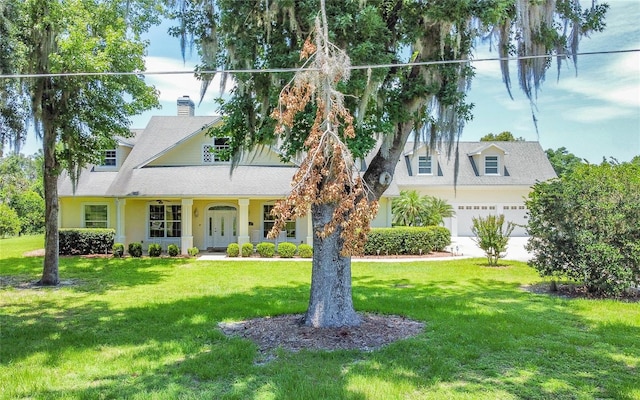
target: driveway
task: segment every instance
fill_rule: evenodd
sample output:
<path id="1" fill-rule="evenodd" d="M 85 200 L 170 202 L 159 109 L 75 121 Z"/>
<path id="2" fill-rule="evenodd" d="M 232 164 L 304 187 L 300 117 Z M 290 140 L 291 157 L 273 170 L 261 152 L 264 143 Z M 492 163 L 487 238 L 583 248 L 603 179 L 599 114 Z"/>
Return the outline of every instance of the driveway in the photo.
<path id="1" fill-rule="evenodd" d="M 524 248 L 529 238 L 527 237 L 510 237 L 506 253 L 506 257 L 504 259 L 528 262 L 531 258 L 531 254 Z M 478 257 L 485 257 L 484 253 L 476 244 L 471 237 L 452 237 L 452 250 L 457 254 L 465 256 Z"/>

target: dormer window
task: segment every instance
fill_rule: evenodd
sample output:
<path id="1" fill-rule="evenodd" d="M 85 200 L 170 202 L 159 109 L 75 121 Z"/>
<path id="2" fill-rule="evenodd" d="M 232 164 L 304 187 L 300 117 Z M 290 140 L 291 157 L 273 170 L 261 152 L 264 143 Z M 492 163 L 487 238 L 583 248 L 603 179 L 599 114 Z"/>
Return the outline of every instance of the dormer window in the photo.
<path id="1" fill-rule="evenodd" d="M 431 175 L 433 174 L 432 161 L 432 157 L 430 156 L 418 156 L 418 174 L 421 175 Z"/>
<path id="2" fill-rule="evenodd" d="M 499 165 L 498 156 L 496 155 L 490 155 L 492 156 L 487 155 L 484 159 L 485 163 L 484 162 L 485 170 L 485 175 L 499 175 Z"/>
<path id="3" fill-rule="evenodd" d="M 205 144 L 203 147 L 203 163 L 210 163 L 225 162 L 229 161 L 230 156 L 228 152 L 229 148 L 229 138 L 214 138 L 214 144 Z"/>
<path id="4" fill-rule="evenodd" d="M 104 153 L 104 159 L 102 165 L 102 166 L 109 167 L 115 167 L 117 164 L 117 153 L 115 149 L 111 149 L 113 150 L 106 150 Z"/>

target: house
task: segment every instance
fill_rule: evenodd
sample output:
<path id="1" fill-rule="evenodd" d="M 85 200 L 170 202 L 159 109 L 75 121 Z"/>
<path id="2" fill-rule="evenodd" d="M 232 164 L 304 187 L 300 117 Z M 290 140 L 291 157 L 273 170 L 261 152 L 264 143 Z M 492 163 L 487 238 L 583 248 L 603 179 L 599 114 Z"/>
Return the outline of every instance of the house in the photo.
<path id="1" fill-rule="evenodd" d="M 450 155 L 442 151 L 428 151 L 428 145 L 416 146 L 412 143 L 408 143 L 405 149 L 404 158 L 396 168 L 394 181 L 401 190 L 417 190 L 420 194 L 434 196 L 445 200 L 454 208 L 455 216 L 445 220 L 445 226 L 450 230 L 453 237 L 462 236 L 472 236 L 472 218 L 492 214 L 505 214 L 505 220 L 517 224 L 511 236 L 526 236 L 527 217 L 524 201 L 535 183 L 557 177 L 539 142 L 459 142 Z"/>
<path id="2" fill-rule="evenodd" d="M 228 243 L 264 242 L 275 220 L 270 212 L 276 201 L 287 195 L 297 165 L 282 162 L 275 148 L 265 147 L 244 155 L 235 170 L 231 174 L 229 162 L 223 160 L 217 151 L 228 147 L 225 139 L 209 137 L 206 133 L 208 128 L 222 122 L 218 116 L 194 116 L 194 103 L 187 97 L 178 99 L 178 116 L 153 116 L 144 130 L 132 130 L 132 138 L 119 138 L 115 148 L 106 151 L 103 165 L 89 165 L 80 175 L 75 192 L 68 176 L 64 173 L 59 180 L 59 226 L 63 228 L 82 227 L 110 227 L 116 230 L 116 243 L 142 242 L 145 248 L 151 243 L 178 245 L 183 253 L 193 246 L 203 249 L 225 249 Z M 399 195 L 400 189 L 413 189 L 445 199 L 455 207 L 457 216 L 446 222 L 454 236 L 470 234 L 470 216 L 503 211 L 509 219 L 521 223 L 525 222 L 523 197 L 527 195 L 533 183 L 556 176 L 538 143 L 528 142 L 510 143 L 459 143 L 459 173 L 454 179 L 454 159 L 437 152 L 426 153 L 426 148 L 409 145 L 397 169 L 391 186 L 380 201 L 380 209 L 372 226 L 391 226 L 391 199 Z M 287 222 L 286 228 L 276 240 L 297 243 L 312 243 L 311 216 Z"/>

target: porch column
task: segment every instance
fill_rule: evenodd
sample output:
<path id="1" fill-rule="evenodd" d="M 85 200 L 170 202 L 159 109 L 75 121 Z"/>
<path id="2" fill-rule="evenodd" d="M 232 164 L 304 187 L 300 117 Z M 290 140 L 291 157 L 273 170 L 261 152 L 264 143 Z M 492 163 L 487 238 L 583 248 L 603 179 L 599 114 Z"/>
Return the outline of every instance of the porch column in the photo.
<path id="1" fill-rule="evenodd" d="M 182 225 L 181 248 L 181 254 L 186 255 L 188 254 L 188 249 L 193 247 L 192 215 L 193 211 L 193 199 L 182 199 L 181 205 L 182 207 L 181 211 L 182 215 Z"/>
<path id="2" fill-rule="evenodd" d="M 125 209 L 126 203 L 126 199 L 117 198 L 115 199 L 116 213 L 116 223 L 115 242 L 125 244 L 125 248 L 127 244 L 126 241 Z"/>
<path id="3" fill-rule="evenodd" d="M 310 209 L 307 215 L 307 234 L 305 243 L 311 246 L 313 246 L 313 232 L 312 215 Z"/>
<path id="4" fill-rule="evenodd" d="M 245 243 L 250 242 L 249 229 L 249 206 L 250 200 L 245 198 L 246 199 L 238 199 L 239 208 L 238 223 L 238 243 L 241 247 Z"/>

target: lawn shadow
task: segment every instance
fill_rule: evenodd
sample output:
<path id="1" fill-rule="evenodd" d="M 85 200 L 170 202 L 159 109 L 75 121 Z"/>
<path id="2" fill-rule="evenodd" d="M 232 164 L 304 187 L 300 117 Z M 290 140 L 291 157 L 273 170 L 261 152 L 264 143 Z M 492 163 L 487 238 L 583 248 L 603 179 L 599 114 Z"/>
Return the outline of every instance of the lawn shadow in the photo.
<path id="1" fill-rule="evenodd" d="M 158 283 L 169 274 L 162 269 L 191 262 L 187 259 L 155 258 L 92 258 L 79 256 L 59 258 L 59 275 L 61 284 L 53 287 L 43 287 L 35 285 L 42 275 L 43 263 L 43 257 L 29 257 L 0 259 L 0 289 L 15 288 L 19 289 L 40 290 L 55 289 L 63 287 L 80 292 L 89 292 L 99 294 L 117 287 L 128 287 Z"/>
<path id="2" fill-rule="evenodd" d="M 417 337 L 392 344 L 373 352 L 349 351 L 304 351 L 297 353 L 279 352 L 277 359 L 264 365 L 256 365 L 257 347 L 247 340 L 225 337 L 216 326 L 220 321 L 248 319 L 261 316 L 304 312 L 307 306 L 309 285 L 291 283 L 275 287 L 257 286 L 248 291 L 218 295 L 192 296 L 175 301 L 156 303 L 142 301 L 139 306 L 112 310 L 107 302 L 93 301 L 62 308 L 55 299 L 39 303 L 37 307 L 27 304 L 4 316 L 0 365 L 18 365 L 20 361 L 42 352 L 47 354 L 46 365 L 56 367 L 67 351 L 86 349 L 108 351 L 122 346 L 130 349 L 124 357 L 122 369 L 68 390 L 41 389 L 36 393 L 16 393 L 21 396 L 87 398 L 180 397 L 213 398 L 254 398 L 269 394 L 275 399 L 298 398 L 362 399 L 383 396 L 383 388 L 390 384 L 411 389 L 406 395 L 417 397 L 455 392 L 461 397 L 574 398 L 577 393 L 588 393 L 595 397 L 632 398 L 631 390 L 640 383 L 634 361 L 640 359 L 639 328 L 618 323 L 594 324 L 571 312 L 565 300 L 521 291 L 519 283 L 474 279 L 459 282 L 444 280 L 426 284 L 409 280 L 366 276 L 354 278 L 354 300 L 358 311 L 403 315 L 426 323 L 425 332 Z M 143 360 L 171 360 L 149 366 Z M 359 386 L 352 383 L 359 381 L 368 383 Z"/>

